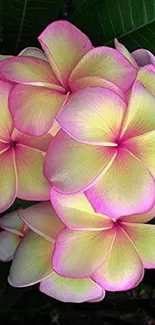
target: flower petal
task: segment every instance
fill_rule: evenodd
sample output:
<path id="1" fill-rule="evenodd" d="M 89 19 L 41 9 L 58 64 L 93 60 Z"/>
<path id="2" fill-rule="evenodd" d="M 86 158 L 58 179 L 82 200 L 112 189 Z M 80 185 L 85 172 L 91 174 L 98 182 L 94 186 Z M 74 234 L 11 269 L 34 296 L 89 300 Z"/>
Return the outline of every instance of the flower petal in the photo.
<path id="1" fill-rule="evenodd" d="M 132 241 L 137 250 L 141 260 L 142 260 L 144 267 L 149 269 L 151 268 L 155 268 L 155 248 L 154 250 L 155 244 L 155 225 L 141 224 L 121 223 L 121 224 Z"/>
<path id="2" fill-rule="evenodd" d="M 54 272 L 51 275 L 40 283 L 40 291 L 51 297 L 64 302 L 80 303 L 85 301 L 97 299 L 97 298 L 105 296 L 105 291 L 98 285 L 90 279 L 89 278 L 83 279 L 77 279 L 65 278 L 58 275 Z"/>
<path id="3" fill-rule="evenodd" d="M 125 147 L 127 149 L 139 159 L 151 172 L 154 178 L 155 176 L 155 130 L 153 131 L 140 136 L 130 139 L 123 144 Z"/>
<path id="4" fill-rule="evenodd" d="M 140 69 L 139 70 L 137 75 L 137 79 L 136 80 L 140 81 L 147 90 L 151 93 L 153 94 L 151 95 L 155 95 L 155 67 L 152 65 L 147 65 Z"/>
<path id="5" fill-rule="evenodd" d="M 115 38 L 114 41 L 115 45 L 115 49 L 125 56 L 131 63 L 135 68 L 138 68 L 138 66 L 134 58 L 130 52 L 128 51 L 126 47 L 117 40 L 117 38 Z"/>
<path id="6" fill-rule="evenodd" d="M 91 205 L 87 199 L 84 193 L 79 193 L 71 195 L 63 195 L 52 189 L 51 192 L 51 202 L 56 212 L 64 223 L 65 223 L 68 228 L 78 230 L 94 230 L 107 229 L 112 227 L 112 224 L 110 219 L 103 215 L 97 214 L 96 214 Z"/>
<path id="7" fill-rule="evenodd" d="M 141 82 L 137 81 L 134 86 L 130 97 L 128 109 L 122 129 L 121 135 L 120 137 L 122 142 L 128 139 L 129 139 L 147 132 L 151 131 L 155 129 L 155 100 L 154 96 L 145 89 L 141 83 Z"/>
<path id="8" fill-rule="evenodd" d="M 1 232 L 0 233 L 0 261 L 6 262 L 12 260 L 13 257 L 17 247 L 19 245 L 20 241 L 20 237 L 11 233 L 10 233 L 7 231 L 3 231 Z"/>
<path id="9" fill-rule="evenodd" d="M 78 79 L 72 82 L 71 87 L 70 85 L 71 90 L 73 93 L 86 87 L 102 87 L 110 89 L 120 96 L 125 102 L 125 99 L 126 101 L 124 92 L 117 86 L 113 83 L 105 79 L 97 77 L 85 77 Z"/>
<path id="10" fill-rule="evenodd" d="M 106 260 L 100 268 L 94 273 L 92 277 L 95 281 L 101 285 L 107 290 L 112 291 L 116 291 L 127 290 L 132 288 L 138 285 L 143 278 L 144 272 L 143 266 L 137 252 L 126 234 L 121 227 L 117 227 L 116 237 L 115 238 L 112 246 L 108 256 Z"/>
<path id="11" fill-rule="evenodd" d="M 91 185 L 92 182 L 100 175 L 103 170 L 108 168 L 115 153 L 115 148 L 111 148 L 98 146 L 93 146 L 81 143 L 75 140 L 70 137 L 64 132 L 60 130 L 57 135 L 53 138 L 49 147 L 47 153 L 45 160 L 45 175 L 51 184 L 59 191 L 63 193 L 70 193 L 77 192 L 86 188 Z"/>
<path id="12" fill-rule="evenodd" d="M 30 136 L 26 134 L 22 133 L 16 129 L 14 129 L 11 137 L 13 142 L 14 141 L 17 142 L 29 147 L 37 149 L 41 151 L 46 152 L 51 141 L 52 137 L 49 133 L 39 137 Z"/>
<path id="13" fill-rule="evenodd" d="M 18 197 L 25 200 L 41 200 L 45 201 L 49 199 L 49 195 L 50 187 L 48 183 L 43 174 L 44 154 L 41 152 L 35 149 L 25 146 L 21 144 L 17 144 L 15 150 L 16 162 L 16 166 L 18 178 L 18 188 L 17 197 Z"/>
<path id="14" fill-rule="evenodd" d="M 99 47 L 93 49 L 87 53 L 84 57 L 78 64 L 73 71 L 70 77 L 69 82 L 69 86 L 76 80 L 85 77 L 96 77 L 94 76 L 100 77 L 114 83 L 124 91 L 126 91 L 130 88 L 136 77 L 137 71 L 125 57 L 114 49 L 107 47 Z"/>
<path id="15" fill-rule="evenodd" d="M 8 83 L 1 80 L 0 81 L 0 139 L 5 141 L 9 141 L 10 140 L 10 136 L 13 129 L 13 123 L 11 115 L 8 108 L 8 99 L 10 91 L 11 91 L 12 85 Z"/>
<path id="16" fill-rule="evenodd" d="M 12 286 L 17 287 L 22 287 L 32 285 L 40 281 L 45 278 L 52 273 L 51 261 L 51 257 L 53 252 L 53 245 L 32 231 L 30 230 L 25 236 L 18 247 L 16 251 L 10 271 L 9 282 Z"/>
<path id="17" fill-rule="evenodd" d="M 124 222 L 139 223 L 145 223 L 151 220 L 155 217 L 155 206 L 154 204 L 153 208 L 146 213 L 144 214 L 140 214 L 125 216 L 121 217 L 120 220 Z"/>
<path id="18" fill-rule="evenodd" d="M 102 144 L 110 142 L 114 142 L 117 140 L 123 118 L 127 108 L 125 102 L 114 92 L 109 89 L 105 88 L 97 87 L 88 87 L 74 94 L 66 105 L 65 108 L 60 110 L 57 115 L 57 119 L 62 128 L 72 137 L 77 140 L 85 143 Z M 115 144 L 111 144 L 114 146 Z"/>
<path id="19" fill-rule="evenodd" d="M 28 47 L 26 48 L 19 53 L 19 56 L 30 56 L 39 58 L 43 60 L 47 61 L 47 59 L 43 51 L 38 48 L 34 47 Z"/>
<path id="20" fill-rule="evenodd" d="M 13 211 L 13 212 L 8 213 L 1 217 L 0 220 L 0 227 L 14 234 L 16 234 L 20 236 L 23 236 L 24 223 L 20 218 L 17 211 Z"/>
<path id="21" fill-rule="evenodd" d="M 134 51 L 133 50 L 132 55 L 133 57 L 139 66 L 144 66 L 149 64 L 153 64 L 155 67 L 155 58 L 153 54 L 149 51 L 144 49 L 138 49 Z"/>
<path id="22" fill-rule="evenodd" d="M 112 217 L 116 217 L 117 218 L 124 215 L 128 215 L 138 213 L 144 213 L 151 209 L 154 204 L 155 198 L 155 184 L 153 179 L 151 175 L 138 159 L 137 159 L 125 149 L 120 148 L 116 157 L 112 165 L 109 169 L 97 183 L 97 184 L 88 190 L 87 190 L 86 194 L 88 198 L 93 206 L 96 212 L 103 213 Z"/>
<path id="23" fill-rule="evenodd" d="M 47 87 L 54 89 L 61 90 L 62 88 L 59 83 L 54 74 L 49 64 L 49 63 L 44 60 L 38 58 L 30 57 L 19 56 L 15 57 L 12 57 L 4 60 L 0 62 L 0 71 L 1 75 L 10 81 L 29 85 L 33 85 Z"/>
<path id="24" fill-rule="evenodd" d="M 9 100 L 10 106 L 10 110 L 13 116 L 15 127 L 20 131 L 32 135 L 36 136 L 40 136 L 47 133 L 51 127 L 53 123 L 56 114 L 59 109 L 64 103 L 67 95 L 63 95 L 63 94 L 57 91 L 47 88 L 34 86 L 24 85 L 19 84 L 19 85 L 14 86 L 11 92 Z"/>
<path id="25" fill-rule="evenodd" d="M 56 240 L 55 250 L 53 258 L 53 269 L 60 275 L 67 277 L 76 278 L 80 278 L 89 277 L 96 268 L 105 260 L 111 245 L 113 238 L 115 234 L 113 230 L 95 231 L 78 231 L 70 230 L 66 228 L 60 232 Z"/>
<path id="26" fill-rule="evenodd" d="M 28 227 L 39 235 L 48 240 L 53 242 L 53 238 L 55 239 L 57 234 L 60 230 L 64 228 L 64 225 L 58 217 L 51 205 L 50 202 L 43 202 L 29 207 L 25 209 L 19 210 L 19 215 L 22 220 L 28 225 Z"/>
<path id="27" fill-rule="evenodd" d="M 92 45 L 90 41 L 87 36 L 74 26 L 70 23 L 66 21 L 57 21 L 47 26 L 38 39 L 50 63 L 52 68 L 58 79 L 64 86 L 68 86 L 68 79 L 73 69 L 84 55 L 91 49 L 92 49 Z"/>
<path id="28" fill-rule="evenodd" d="M 0 173 L 1 177 L 0 194 L 0 212 L 2 212 L 9 208 L 14 201 L 16 196 L 17 186 L 16 182 L 17 183 L 15 170 L 14 159 L 13 150 L 11 149 L 6 151 L 0 155 Z"/>

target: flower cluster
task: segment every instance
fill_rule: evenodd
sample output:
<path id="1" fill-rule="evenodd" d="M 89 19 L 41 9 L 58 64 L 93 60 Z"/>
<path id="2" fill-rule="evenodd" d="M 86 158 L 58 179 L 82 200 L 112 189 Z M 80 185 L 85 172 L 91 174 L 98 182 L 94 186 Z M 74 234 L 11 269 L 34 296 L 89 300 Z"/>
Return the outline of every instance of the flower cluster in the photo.
<path id="1" fill-rule="evenodd" d="M 17 287 L 29 286 L 38 283 L 41 292 L 64 302 L 96 302 L 104 299 L 105 291 L 118 291 L 130 289 L 138 285 L 143 278 L 145 268 L 155 268 L 155 226 L 151 222 L 155 214 L 155 57 L 147 50 L 139 49 L 131 53 L 115 39 L 115 49 L 103 46 L 94 48 L 87 36 L 67 21 L 58 21 L 49 25 L 38 38 L 43 51 L 36 48 L 26 48 L 18 56 L 0 57 L 0 172 L 1 176 L 0 199 L 0 213 L 6 211 L 17 198 L 39 202 L 25 209 L 21 209 L 3 215 L 0 220 L 0 260 L 8 261 L 13 259 L 8 280 L 11 285 Z"/>

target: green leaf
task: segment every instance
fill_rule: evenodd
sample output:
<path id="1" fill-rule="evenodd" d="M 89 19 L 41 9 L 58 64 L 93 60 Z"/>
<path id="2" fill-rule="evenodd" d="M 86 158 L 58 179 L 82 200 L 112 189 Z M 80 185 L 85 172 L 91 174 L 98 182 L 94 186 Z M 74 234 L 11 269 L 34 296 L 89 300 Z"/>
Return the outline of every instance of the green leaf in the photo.
<path id="1" fill-rule="evenodd" d="M 48 24 L 57 19 L 58 14 L 60 10 L 63 0 L 3 0 L 2 14 L 3 28 L 3 40 L 1 48 L 3 53 L 16 54 L 25 47 L 38 45 L 37 40 L 38 36 Z"/>
<path id="2" fill-rule="evenodd" d="M 141 47 L 146 48 L 155 53 L 155 1 L 153 0 L 91 0 L 75 0 L 74 7 L 74 11 L 70 17 L 70 20 L 74 23 L 86 33 L 92 40 L 94 45 L 106 45 L 110 46 L 113 45 L 113 39 L 116 37 L 123 43 L 131 50 Z"/>

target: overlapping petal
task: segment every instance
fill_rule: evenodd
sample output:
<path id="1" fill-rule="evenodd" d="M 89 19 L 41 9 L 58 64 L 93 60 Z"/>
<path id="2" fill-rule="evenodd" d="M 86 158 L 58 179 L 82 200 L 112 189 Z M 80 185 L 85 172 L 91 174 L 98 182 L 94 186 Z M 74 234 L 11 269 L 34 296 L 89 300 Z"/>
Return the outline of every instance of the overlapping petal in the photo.
<path id="1" fill-rule="evenodd" d="M 53 245 L 32 231 L 30 230 L 25 236 L 18 247 L 15 254 L 13 262 L 11 266 L 9 279 L 9 283 L 13 286 L 18 287 L 22 287 L 31 285 L 41 281 L 41 280 L 45 278 L 52 273 L 51 262 L 51 256 L 53 249 Z"/>
<path id="2" fill-rule="evenodd" d="M 144 267 L 149 269 L 151 268 L 155 268 L 155 249 L 154 251 L 155 243 L 155 225 L 143 224 L 122 223 L 122 225 L 128 235 L 136 248 L 140 258 L 142 260 Z"/>
<path id="3" fill-rule="evenodd" d="M 14 201 L 16 196 L 17 190 L 17 176 L 15 170 L 15 161 L 14 156 L 13 149 L 11 149 L 6 151 L 0 155 L 0 173 L 1 177 L 0 196 L 0 212 L 2 212 L 9 208 Z"/>
<path id="4" fill-rule="evenodd" d="M 128 215 L 138 213 L 142 213 L 146 212 L 153 207 L 155 200 L 155 184 L 152 176 L 149 172 L 138 159 L 133 156 L 130 152 L 123 148 L 120 148 L 116 157 L 113 163 L 107 172 L 103 176 L 96 184 L 86 191 L 86 194 L 88 198 L 97 212 L 105 214 L 117 218 L 124 215 Z"/>
<path id="5" fill-rule="evenodd" d="M 90 41 L 87 36 L 70 23 L 66 21 L 57 21 L 47 26 L 47 27 L 38 38 L 54 72 L 59 80 L 65 87 L 68 86 L 68 79 L 73 69 L 84 55 L 91 49 L 92 49 L 92 45 Z"/>
<path id="6" fill-rule="evenodd" d="M 45 160 L 45 175 L 49 181 L 55 188 L 61 192 L 70 193 L 77 192 L 91 186 L 92 182 L 98 178 L 102 172 L 106 171 L 114 158 L 116 154 L 116 149 L 111 147 L 96 146 L 92 146 L 76 141 L 70 137 L 64 132 L 60 130 L 57 135 L 53 138 L 49 147 L 47 153 Z"/>
<path id="7" fill-rule="evenodd" d="M 120 220 L 124 222 L 137 223 L 145 223 L 151 220 L 155 217 L 155 204 L 152 209 L 150 209 L 147 213 L 143 214 L 139 214 L 126 216 L 121 217 Z"/>
<path id="8" fill-rule="evenodd" d="M 11 134 L 12 141 L 15 141 L 15 143 L 20 143 L 26 146 L 37 149 L 41 151 L 46 152 L 51 141 L 52 137 L 50 133 L 48 133 L 42 136 L 38 137 L 31 136 L 26 134 L 22 133 L 16 129 L 14 129 L 12 135 Z"/>
<path id="9" fill-rule="evenodd" d="M 12 118 L 9 112 L 8 107 L 8 100 L 12 85 L 8 83 L 1 80 L 0 81 L 0 140 L 4 141 L 6 142 L 10 140 L 10 136 L 13 129 L 13 123 Z"/>
<path id="10" fill-rule="evenodd" d="M 24 222 L 19 218 L 17 210 L 12 212 L 8 213 L 1 217 L 0 220 L 0 227 L 6 230 L 11 233 L 15 234 L 19 236 L 24 236 L 23 231 L 25 227 L 24 226 Z"/>
<path id="11" fill-rule="evenodd" d="M 0 62 L 0 72 L 2 76 L 9 80 L 13 82 L 30 85 L 49 87 L 50 88 L 59 90 L 59 89 L 63 91 L 63 90 L 53 72 L 48 62 L 39 58 L 32 57 L 18 56 L 16 57 L 12 57 L 4 60 Z"/>
<path id="12" fill-rule="evenodd" d="M 142 263 L 139 257 L 137 252 L 132 244 L 132 243 L 124 231 L 121 227 L 117 226 L 116 236 L 115 237 L 112 245 L 106 260 L 103 264 L 92 276 L 92 278 L 106 289 L 112 291 L 116 291 L 127 290 L 137 286 L 142 279 L 144 274 L 144 271 Z"/>
<path id="13" fill-rule="evenodd" d="M 138 68 L 138 65 L 132 54 L 128 51 L 126 47 L 115 38 L 114 42 L 115 44 L 115 49 L 124 55 L 131 63 L 135 68 Z"/>
<path id="14" fill-rule="evenodd" d="M 0 233 L 0 261 L 6 262 L 12 260 L 12 259 L 17 248 L 20 242 L 20 237 L 11 233 L 7 231 L 3 231 L 1 232 Z"/>
<path id="15" fill-rule="evenodd" d="M 103 215 L 97 214 L 95 212 L 86 197 L 84 193 L 79 193 L 72 195 L 64 195 L 59 193 L 53 189 L 51 191 L 51 201 L 54 208 L 57 213 L 61 219 L 66 225 L 68 228 L 78 230 L 99 230 L 111 228 L 112 226 L 111 220 L 107 217 Z"/>
<path id="16" fill-rule="evenodd" d="M 10 110 L 13 116 L 14 121 L 16 128 L 22 132 L 32 135 L 36 136 L 40 136 L 47 133 L 52 126 L 55 116 L 61 106 L 66 102 L 67 96 L 57 91 L 47 88 L 43 87 L 33 86 L 19 84 L 14 86 L 12 90 L 9 98 Z"/>
<path id="17" fill-rule="evenodd" d="M 50 202 L 42 202 L 22 210 L 19 210 L 19 215 L 22 220 L 27 224 L 29 228 L 47 240 L 53 243 L 53 239 L 55 239 L 57 234 L 60 230 L 64 228 L 64 225 L 58 217 L 51 205 Z"/>
<path id="18" fill-rule="evenodd" d="M 155 67 L 152 65 L 149 65 L 145 66 L 143 68 L 139 69 L 136 80 L 139 80 L 143 85 L 146 89 L 154 95 L 155 95 Z"/>
<path id="19" fill-rule="evenodd" d="M 67 104 L 64 109 L 60 110 L 57 116 L 57 120 L 65 131 L 75 139 L 86 143 L 110 145 L 114 146 L 119 134 L 121 125 L 127 108 L 125 102 L 114 92 L 107 88 L 95 87 L 93 88 L 89 87 L 80 91 L 73 95 Z"/>
<path id="20" fill-rule="evenodd" d="M 136 77 L 137 71 L 125 57 L 114 49 L 107 47 L 100 47 L 90 50 L 77 65 L 71 74 L 69 81 L 70 87 L 73 82 L 78 79 L 86 77 L 100 77 L 114 83 L 124 91 L 126 91 L 130 88 Z"/>
<path id="21" fill-rule="evenodd" d="M 70 230 L 66 228 L 60 232 L 58 236 L 56 241 L 55 250 L 53 258 L 53 269 L 60 275 L 67 277 L 76 278 L 80 278 L 89 277 L 96 269 L 100 265 L 105 261 L 115 234 L 114 230 L 94 231 L 78 231 Z"/>
<path id="22" fill-rule="evenodd" d="M 141 83 L 137 81 L 134 86 L 130 97 L 129 104 L 127 112 L 121 134 L 121 141 L 124 141 L 128 139 L 145 133 L 151 131 L 155 129 L 155 97 L 149 92 L 145 89 Z"/>
<path id="23" fill-rule="evenodd" d="M 34 47 L 28 47 L 26 48 L 19 53 L 19 56 L 30 56 L 39 58 L 43 60 L 47 61 L 47 59 L 43 51 L 38 48 Z"/>
<path id="24" fill-rule="evenodd" d="M 18 179 L 18 188 L 17 197 L 27 200 L 41 200 L 45 201 L 49 199 L 49 194 L 50 188 L 48 183 L 43 174 L 44 154 L 38 150 L 25 146 L 21 144 L 17 144 L 15 149 L 16 161 L 16 167 Z"/>
<path id="25" fill-rule="evenodd" d="M 50 276 L 42 281 L 40 285 L 40 291 L 50 296 L 51 297 L 64 302 L 80 303 L 86 301 L 97 300 L 102 298 L 103 299 L 105 295 L 105 291 L 98 285 L 90 279 L 89 278 L 83 279 L 79 279 L 65 278 L 58 275 L 54 272 L 50 275 Z"/>
<path id="26" fill-rule="evenodd" d="M 132 55 L 133 57 L 139 66 L 144 66 L 149 64 L 153 64 L 155 67 L 155 58 L 153 54 L 149 51 L 144 49 L 138 49 L 134 51 L 133 50 Z"/>

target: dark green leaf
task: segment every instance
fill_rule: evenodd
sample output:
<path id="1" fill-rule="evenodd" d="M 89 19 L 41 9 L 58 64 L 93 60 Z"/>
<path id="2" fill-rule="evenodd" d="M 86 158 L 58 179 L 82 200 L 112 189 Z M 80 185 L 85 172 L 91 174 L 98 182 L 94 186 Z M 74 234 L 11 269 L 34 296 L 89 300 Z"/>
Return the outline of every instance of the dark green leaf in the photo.
<path id="1" fill-rule="evenodd" d="M 58 14 L 60 10 L 63 0 L 3 0 L 2 18 L 3 34 L 2 51 L 0 52 L 11 54 L 17 53 L 25 47 L 29 46 L 33 46 L 37 44 L 37 37 L 48 24 L 57 19 Z"/>
<path id="2" fill-rule="evenodd" d="M 150 50 L 155 53 L 155 0 L 97 0 L 74 0 L 74 12 L 70 17 L 71 21 L 84 31 L 92 40 L 94 45 L 113 45 L 113 39 L 116 37 L 122 41 L 130 50 L 141 47 L 146 48 Z"/>

